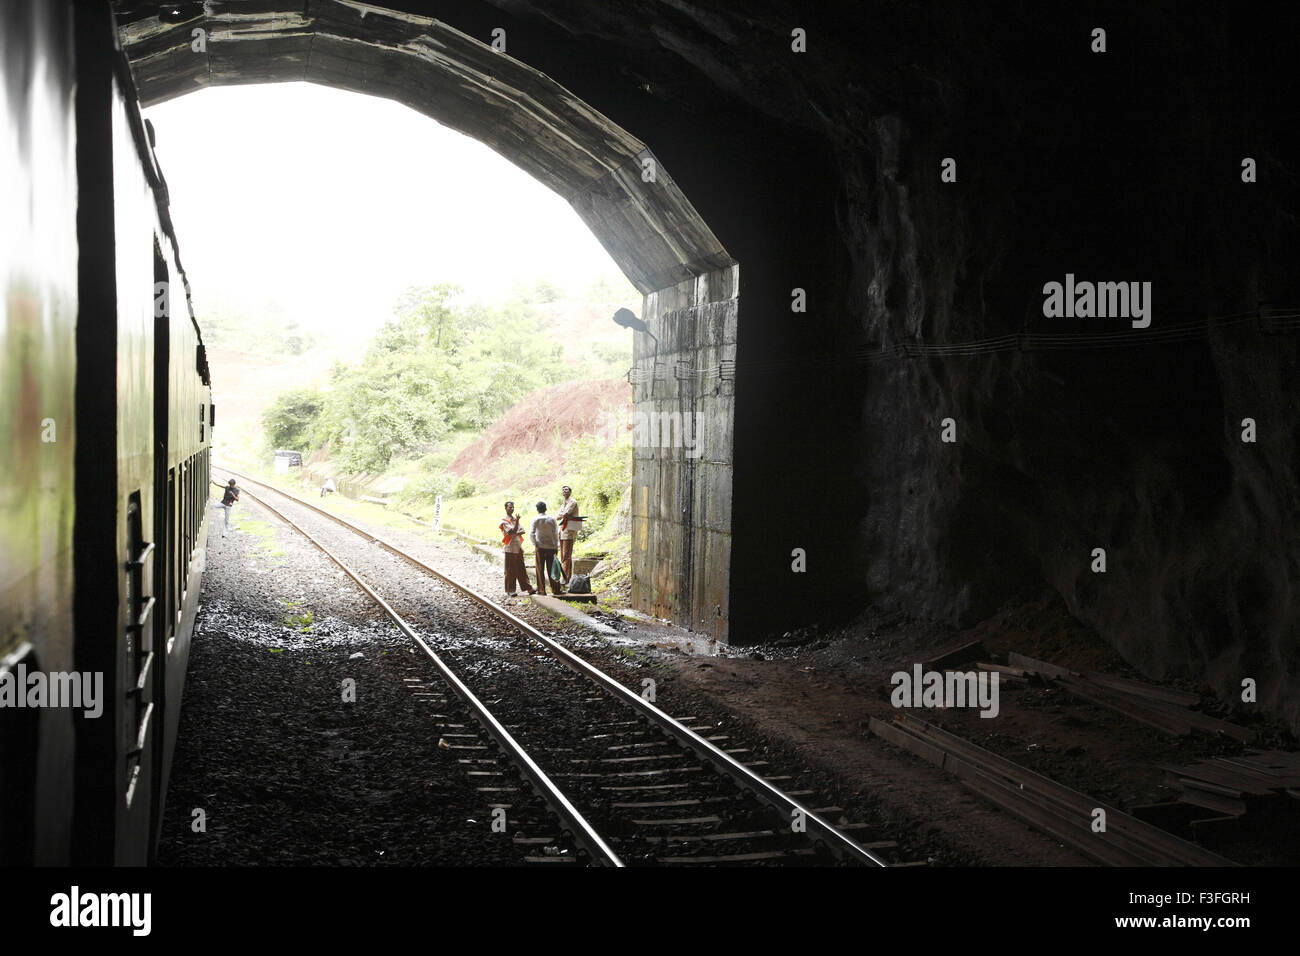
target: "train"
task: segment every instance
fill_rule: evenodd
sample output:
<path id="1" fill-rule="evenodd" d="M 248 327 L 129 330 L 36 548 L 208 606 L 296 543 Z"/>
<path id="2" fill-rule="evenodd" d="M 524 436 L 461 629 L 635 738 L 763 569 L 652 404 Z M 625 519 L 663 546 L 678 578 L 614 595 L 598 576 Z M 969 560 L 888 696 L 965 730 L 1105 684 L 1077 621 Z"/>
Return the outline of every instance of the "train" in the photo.
<path id="1" fill-rule="evenodd" d="M 8 0 L 0 40 L 3 128 L 0 144 L 0 284 L 0 387 L 0 590 L 0 865 L 147 865 L 156 851 L 205 562 L 210 456 L 216 417 L 206 354 L 169 211 L 168 193 L 108 4 L 50 0 Z"/>

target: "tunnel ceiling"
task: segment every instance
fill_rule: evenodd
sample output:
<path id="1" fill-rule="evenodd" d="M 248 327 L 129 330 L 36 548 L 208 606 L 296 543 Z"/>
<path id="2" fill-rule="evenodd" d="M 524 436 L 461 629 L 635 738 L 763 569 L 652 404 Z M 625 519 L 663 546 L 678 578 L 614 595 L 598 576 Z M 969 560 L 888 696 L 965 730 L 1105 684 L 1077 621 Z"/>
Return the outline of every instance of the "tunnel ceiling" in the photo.
<path id="1" fill-rule="evenodd" d="M 123 47 L 130 62 L 142 105 L 148 106 L 210 86 L 302 81 L 393 99 L 488 145 L 566 199 L 641 293 L 655 291 L 732 262 L 710 229 L 657 160 L 654 182 L 642 181 L 643 160 L 654 157 L 646 145 L 542 73 L 437 20 L 346 0 L 208 2 L 200 4 L 115 4 Z M 194 50 L 194 29 L 206 30 L 204 51 Z"/>

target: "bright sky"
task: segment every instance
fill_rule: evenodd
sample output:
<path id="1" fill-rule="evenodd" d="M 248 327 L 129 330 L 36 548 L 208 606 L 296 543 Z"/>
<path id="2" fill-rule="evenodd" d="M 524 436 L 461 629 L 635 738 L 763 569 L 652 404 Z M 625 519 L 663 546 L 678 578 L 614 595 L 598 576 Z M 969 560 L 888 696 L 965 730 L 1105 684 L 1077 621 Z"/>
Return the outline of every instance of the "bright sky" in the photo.
<path id="1" fill-rule="evenodd" d="M 167 180 L 182 257 L 200 316 L 211 295 L 252 306 L 275 301 L 293 318 L 331 333 L 361 338 L 389 317 L 395 297 L 406 287 L 448 281 L 462 285 L 468 298 L 499 302 L 515 280 L 545 276 L 576 296 L 602 275 L 616 282 L 621 272 L 570 206 L 560 197 L 484 145 L 395 102 L 305 83 L 207 88 L 145 110 L 156 131 L 158 155 Z"/>

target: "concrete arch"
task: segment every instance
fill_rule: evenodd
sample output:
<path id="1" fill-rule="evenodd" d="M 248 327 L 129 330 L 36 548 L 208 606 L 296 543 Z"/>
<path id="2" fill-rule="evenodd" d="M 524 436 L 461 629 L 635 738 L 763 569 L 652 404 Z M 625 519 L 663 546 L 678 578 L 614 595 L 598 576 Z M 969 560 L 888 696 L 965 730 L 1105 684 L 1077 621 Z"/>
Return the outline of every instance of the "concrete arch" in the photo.
<path id="1" fill-rule="evenodd" d="M 142 105 L 149 106 L 208 86 L 304 81 L 392 99 L 488 145 L 566 199 L 643 295 L 733 264 L 727 252 L 646 145 L 541 72 L 438 20 L 348 0 L 209 2 L 137 7 L 118 5 L 121 42 L 130 62 Z M 651 181 L 642 176 L 646 167 L 655 170 Z"/>
<path id="2" fill-rule="evenodd" d="M 165 5 L 116 0 L 120 39 L 144 107 L 210 86 L 302 81 L 393 99 L 488 145 L 566 199 L 644 297 L 642 315 L 656 339 L 637 335 L 634 353 L 638 375 L 630 375 L 635 413 L 631 534 L 633 604 L 720 640 L 729 640 L 735 376 L 739 267 L 646 144 L 540 71 L 507 55 L 492 48 L 489 34 L 478 39 L 428 16 L 346 0 L 185 0 Z"/>

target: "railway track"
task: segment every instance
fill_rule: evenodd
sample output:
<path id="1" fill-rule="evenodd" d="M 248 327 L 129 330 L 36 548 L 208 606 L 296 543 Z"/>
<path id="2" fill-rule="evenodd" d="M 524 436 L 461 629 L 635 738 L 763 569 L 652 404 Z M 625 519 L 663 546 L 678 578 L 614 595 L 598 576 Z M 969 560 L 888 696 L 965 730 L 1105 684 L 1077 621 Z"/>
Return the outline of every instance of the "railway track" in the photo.
<path id="1" fill-rule="evenodd" d="M 841 808 L 805 805 L 813 790 L 781 790 L 792 777 L 772 775 L 764 762 L 692 716 L 673 716 L 516 615 L 388 541 L 316 505 L 236 471 L 219 469 L 243 482 L 242 493 L 307 538 L 361 587 L 437 670 L 438 680 L 429 681 L 412 672 L 407 685 L 428 704 L 442 741 L 479 785 L 495 821 L 538 863 L 588 862 L 609 865 L 803 865 L 825 863 L 885 866 L 894 841 L 859 842 L 845 832 L 866 827 L 831 823 L 825 816 Z M 382 597 L 369 582 L 382 580 L 390 598 Z M 249 485 L 275 496 L 253 494 Z"/>

